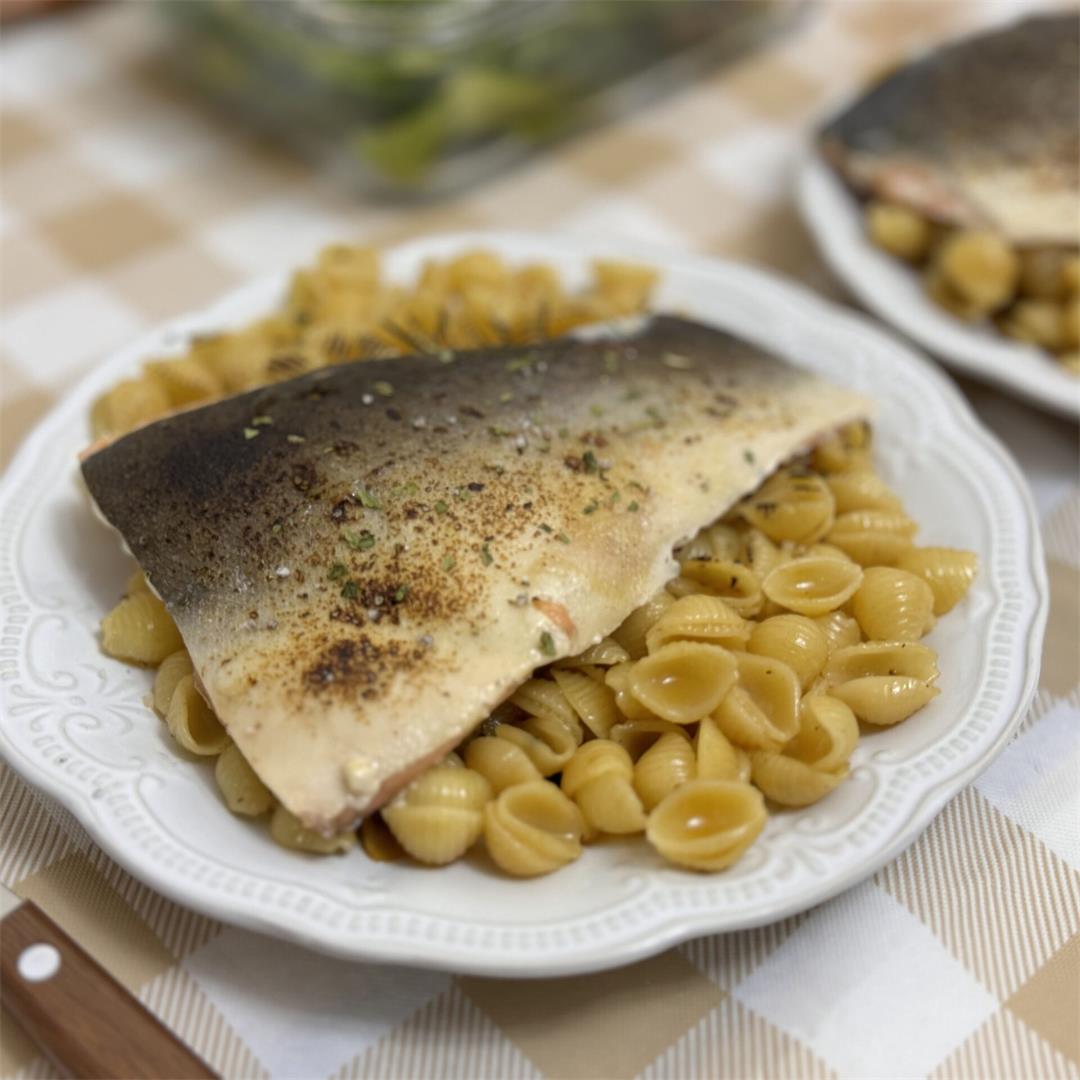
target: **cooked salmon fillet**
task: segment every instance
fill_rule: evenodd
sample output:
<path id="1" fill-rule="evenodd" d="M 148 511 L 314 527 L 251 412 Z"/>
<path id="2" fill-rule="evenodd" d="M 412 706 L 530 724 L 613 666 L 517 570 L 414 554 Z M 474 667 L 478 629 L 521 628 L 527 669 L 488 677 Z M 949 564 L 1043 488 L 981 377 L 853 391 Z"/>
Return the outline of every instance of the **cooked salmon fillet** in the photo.
<path id="1" fill-rule="evenodd" d="M 992 228 L 1018 245 L 1058 245 L 1076 247 L 1080 242 L 1080 14 L 1074 10 L 1033 16 L 1011 25 L 948 44 L 893 73 L 830 122 L 820 134 L 824 152 L 855 190 L 904 204 L 941 223 Z"/>
<path id="2" fill-rule="evenodd" d="M 724 512 L 782 461 L 869 410 L 867 401 L 709 326 L 658 316 L 631 336 L 364 362 L 334 367 L 161 419 L 88 454 L 81 469 L 100 512 L 121 534 L 180 628 L 203 692 L 240 750 L 280 801 L 309 827 L 328 833 L 349 827 L 459 742 L 539 666 L 597 642 L 676 573 L 672 547 Z"/>

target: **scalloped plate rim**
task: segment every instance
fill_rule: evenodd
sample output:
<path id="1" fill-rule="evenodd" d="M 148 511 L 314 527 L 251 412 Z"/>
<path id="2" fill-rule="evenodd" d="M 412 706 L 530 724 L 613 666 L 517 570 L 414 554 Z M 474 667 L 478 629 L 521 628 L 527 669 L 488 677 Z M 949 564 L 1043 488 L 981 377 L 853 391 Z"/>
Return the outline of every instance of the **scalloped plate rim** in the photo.
<path id="1" fill-rule="evenodd" d="M 1036 592 L 1014 649 L 1024 655 L 1025 675 L 991 744 L 963 769 L 927 785 L 902 826 L 881 846 L 847 873 L 806 892 L 766 904 L 759 912 L 732 919 L 710 913 L 659 914 L 629 941 L 584 946 L 579 954 L 522 956 L 514 951 L 508 957 L 471 955 L 469 945 L 442 945 L 418 932 L 415 942 L 340 939 L 329 933 L 317 934 L 279 910 L 272 914 L 239 908 L 234 898 L 221 897 L 146 857 L 115 824 L 100 820 L 92 800 L 24 754 L 0 724 L 0 751 L 16 773 L 65 807 L 109 856 L 135 877 L 171 899 L 220 920 L 283 938 L 334 956 L 361 961 L 389 962 L 481 975 L 522 978 L 579 974 L 632 963 L 702 934 L 740 930 L 770 923 L 821 903 L 863 881 L 904 850 L 920 835 L 945 803 L 990 764 L 1014 732 L 1035 693 L 1049 599 L 1041 541 L 1030 492 L 1011 455 L 979 421 L 964 398 L 932 364 L 861 317 L 831 304 L 802 287 L 751 267 L 634 242 L 578 237 L 550 237 L 518 232 L 440 234 L 396 246 L 389 254 L 416 249 L 431 254 L 482 244 L 530 250 L 535 257 L 579 259 L 600 255 L 644 259 L 658 266 L 737 278 L 775 292 L 778 310 L 786 301 L 813 311 L 843 334 L 877 339 L 931 379 L 953 416 L 1009 476 L 1023 509 L 1028 563 L 1023 579 Z M 285 272 L 253 280 L 206 308 L 164 322 L 113 354 L 77 383 L 27 437 L 0 481 L 0 506 L 5 505 L 57 423 L 78 403 L 117 377 L 135 354 L 144 355 L 197 323 L 206 323 L 243 296 L 281 290 L 288 276 Z"/>

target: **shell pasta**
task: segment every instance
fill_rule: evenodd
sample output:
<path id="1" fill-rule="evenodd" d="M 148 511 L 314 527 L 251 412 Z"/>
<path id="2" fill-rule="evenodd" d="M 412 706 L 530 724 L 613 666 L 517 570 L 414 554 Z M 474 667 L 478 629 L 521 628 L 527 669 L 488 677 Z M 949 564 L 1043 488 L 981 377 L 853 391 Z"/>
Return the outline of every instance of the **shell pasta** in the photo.
<path id="1" fill-rule="evenodd" d="M 102 647 L 112 656 L 156 668 L 152 702 L 172 740 L 189 753 L 214 760 L 214 777 L 226 807 L 245 818 L 260 818 L 277 844 L 311 854 L 339 854 L 359 847 L 372 860 L 443 866 L 462 858 L 484 858 L 508 875 L 525 878 L 554 873 L 606 838 L 643 836 L 656 858 L 689 871 L 715 872 L 734 864 L 762 833 L 769 813 L 805 807 L 829 796 L 849 777 L 861 734 L 904 722 L 939 694 L 937 654 L 920 640 L 964 598 L 977 573 L 976 556 L 954 548 L 916 546 L 917 525 L 872 465 L 871 431 L 854 423 L 772 474 L 758 489 L 675 550 L 677 576 L 606 635 L 532 673 L 471 736 L 403 788 L 356 831 L 324 837 L 278 802 L 237 748 L 200 692 L 190 658 L 166 608 L 138 571 L 102 624 Z M 247 344 L 234 340 L 202 345 L 214 353 L 154 364 L 143 380 L 119 386 L 97 405 L 102 429 L 123 430 L 170 406 L 205 400 L 258 381 Z M 498 270 L 482 261 L 429 267 L 428 275 L 476 275 Z M 335 270 L 363 276 L 372 268 L 348 259 Z M 310 282 L 298 281 L 297 303 L 315 304 Z"/>

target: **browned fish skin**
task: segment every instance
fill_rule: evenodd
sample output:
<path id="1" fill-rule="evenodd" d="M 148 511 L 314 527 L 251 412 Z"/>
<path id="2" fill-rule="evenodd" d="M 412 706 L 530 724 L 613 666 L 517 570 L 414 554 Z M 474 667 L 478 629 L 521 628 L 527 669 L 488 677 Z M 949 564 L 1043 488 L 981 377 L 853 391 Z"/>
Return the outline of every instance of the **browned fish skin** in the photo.
<path id="1" fill-rule="evenodd" d="M 948 44 L 888 77 L 828 124 L 820 134 L 824 152 L 856 191 L 903 203 L 942 223 L 993 228 L 1016 243 L 1076 245 L 1080 242 L 1080 12 L 1035 16 L 1004 28 Z"/>
<path id="2" fill-rule="evenodd" d="M 176 620 L 211 701 L 243 753 L 283 803 L 315 828 L 346 826 L 463 735 L 540 663 L 584 649 L 660 585 L 673 543 L 718 514 L 785 456 L 837 424 L 866 414 L 864 402 L 713 328 L 661 316 L 632 338 L 399 358 L 333 367 L 157 421 L 86 458 L 82 471 L 101 512 L 121 533 Z M 362 775 L 351 787 L 339 775 L 349 760 Z"/>

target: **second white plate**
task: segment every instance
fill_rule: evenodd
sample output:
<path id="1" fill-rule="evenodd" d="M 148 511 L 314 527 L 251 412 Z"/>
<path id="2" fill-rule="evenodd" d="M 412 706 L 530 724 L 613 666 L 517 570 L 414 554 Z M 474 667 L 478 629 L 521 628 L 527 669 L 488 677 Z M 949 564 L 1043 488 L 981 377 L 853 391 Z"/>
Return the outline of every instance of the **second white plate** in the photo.
<path id="1" fill-rule="evenodd" d="M 854 757 L 851 780 L 806 812 L 772 814 L 763 837 L 732 870 L 705 877 L 670 868 L 641 841 L 593 845 L 576 864 L 543 880 L 509 881 L 475 858 L 442 870 L 370 862 L 362 855 L 319 859 L 279 849 L 262 826 L 229 815 L 216 792 L 210 767 L 179 756 L 158 718 L 143 704 L 151 676 L 103 656 L 96 641 L 100 616 L 117 600 L 130 567 L 115 537 L 93 519 L 80 486 L 75 456 L 88 440 L 87 414 L 93 397 L 146 359 L 180 349 L 189 336 L 244 323 L 276 306 L 287 283 L 281 277 L 254 283 L 205 312 L 168 324 L 113 356 L 72 392 L 27 441 L 0 488 L 0 592 L 6 615 L 0 662 L 0 751 L 25 778 L 68 807 L 112 857 L 162 894 L 213 916 L 351 958 L 375 959 L 487 974 L 529 976 L 583 972 L 632 962 L 694 935 L 764 924 L 819 903 L 867 877 L 912 841 L 946 801 L 977 774 L 1005 744 L 1033 692 L 1045 618 L 1046 588 L 1041 547 L 1029 497 L 1013 462 L 939 371 L 883 332 L 790 284 L 744 267 L 630 246 L 516 234 L 441 237 L 408 244 L 387 255 L 389 274 L 407 280 L 425 259 L 483 244 L 513 261 L 545 259 L 571 279 L 583 279 L 591 257 L 602 255 L 650 261 L 664 273 L 658 307 L 690 312 L 879 400 L 879 465 L 923 527 L 923 542 L 972 548 L 980 555 L 980 575 L 964 603 L 939 623 L 929 642 L 940 652 L 942 695 L 907 723 L 862 739 Z"/>
<path id="2" fill-rule="evenodd" d="M 866 236 L 861 205 L 821 157 L 813 152 L 802 166 L 798 183 L 800 211 L 830 267 L 866 308 L 956 370 L 1004 388 L 1051 411 L 1074 419 L 1080 417 L 1080 380 L 1042 350 L 1008 338 L 987 326 L 971 326 L 950 315 L 927 297 L 916 274 L 907 265 L 874 246 Z"/>

